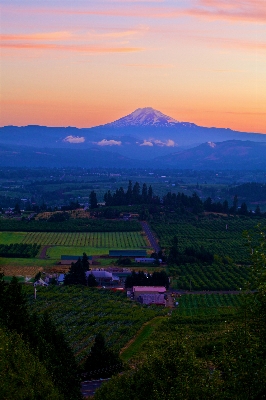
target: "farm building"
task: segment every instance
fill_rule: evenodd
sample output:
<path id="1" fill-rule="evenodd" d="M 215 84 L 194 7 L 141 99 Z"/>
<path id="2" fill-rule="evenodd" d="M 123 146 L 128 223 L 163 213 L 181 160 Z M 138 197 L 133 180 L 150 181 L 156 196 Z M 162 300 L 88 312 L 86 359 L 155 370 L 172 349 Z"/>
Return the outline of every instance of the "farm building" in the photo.
<path id="1" fill-rule="evenodd" d="M 120 214 L 120 218 L 122 218 L 124 220 L 138 220 L 139 218 L 139 214 L 133 213 L 122 213 Z"/>
<path id="2" fill-rule="evenodd" d="M 109 283 L 109 284 L 112 282 L 116 282 L 120 280 L 119 277 L 110 272 L 108 272 L 104 270 L 91 270 L 86 272 L 86 277 L 87 277 L 92 274 L 95 278 L 98 284 Z"/>
<path id="3" fill-rule="evenodd" d="M 137 263 L 141 263 L 152 264 L 156 262 L 157 260 L 158 259 L 152 258 L 142 257 L 144 258 L 137 257 L 136 259 L 135 257 L 135 262 Z M 161 263 L 162 261 L 160 258 L 158 261 Z"/>
<path id="4" fill-rule="evenodd" d="M 109 250 L 109 256 L 112 257 L 146 257 L 147 253 L 146 250 Z"/>
<path id="5" fill-rule="evenodd" d="M 82 259 L 82 256 L 66 255 L 61 255 L 60 265 L 71 265 L 74 261 L 74 263 L 78 261 L 78 259 Z M 88 259 L 91 265 L 92 262 L 92 256 L 88 256 Z"/>
<path id="6" fill-rule="evenodd" d="M 64 283 L 65 274 L 59 274 L 58 279 L 57 277 L 57 282 L 60 286 L 61 285 Z"/>
<path id="7" fill-rule="evenodd" d="M 139 302 L 143 304 L 147 304 L 148 305 L 152 304 L 161 305 L 165 305 L 166 303 L 165 296 L 166 288 L 162 286 L 133 286 L 132 291 L 133 298 Z"/>
<path id="8" fill-rule="evenodd" d="M 39 286 L 48 286 L 48 283 L 47 283 L 42 279 L 41 278 L 35 282 L 34 283 L 34 287 Z"/>
<path id="9" fill-rule="evenodd" d="M 131 276 L 131 270 L 127 268 L 114 268 L 111 267 L 107 268 L 107 271 L 112 273 L 119 278 L 120 282 L 123 283 L 124 283 L 126 279 L 130 274 Z"/>

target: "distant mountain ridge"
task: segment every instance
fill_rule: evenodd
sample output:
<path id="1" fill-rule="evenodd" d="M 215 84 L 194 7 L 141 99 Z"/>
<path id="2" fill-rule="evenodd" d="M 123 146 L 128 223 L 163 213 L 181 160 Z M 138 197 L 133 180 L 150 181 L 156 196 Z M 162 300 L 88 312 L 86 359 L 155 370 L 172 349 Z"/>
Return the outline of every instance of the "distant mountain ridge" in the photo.
<path id="1" fill-rule="evenodd" d="M 264 161 L 258 159 L 260 156 L 266 158 L 264 142 L 266 143 L 266 135 L 255 133 L 240 132 L 222 128 L 210 128 L 199 126 L 191 122 L 180 122 L 150 107 L 136 109 L 133 113 L 112 122 L 91 128 L 59 127 L 51 127 L 32 125 L 23 127 L 9 126 L 0 128 L 0 148 L 1 154 L 0 165 L 5 165 L 9 162 L 14 162 L 15 156 L 12 158 L 10 151 L 16 148 L 17 154 L 24 154 L 24 161 L 38 163 L 37 151 L 42 165 L 45 161 L 41 155 L 45 147 L 45 153 L 50 153 L 59 158 L 54 163 L 69 163 L 67 154 L 76 154 L 77 150 L 89 160 L 90 153 L 97 165 L 102 162 L 104 166 L 108 164 L 114 164 L 112 160 L 117 159 L 120 166 L 157 164 L 180 168 L 180 160 L 182 159 L 187 168 L 195 166 L 200 169 L 207 164 L 209 169 L 213 165 L 217 165 L 223 162 L 240 166 L 245 156 L 240 150 L 242 141 L 242 151 L 252 155 L 252 165 L 264 165 Z M 220 145 L 230 141 L 235 141 L 239 142 L 234 144 L 235 160 L 229 161 L 229 144 Z M 247 150 L 247 145 L 243 142 L 262 143 L 257 147 L 257 159 L 252 152 Z M 29 160 L 29 154 L 32 154 L 33 159 Z M 9 150 L 4 150 L 3 146 L 7 146 Z M 20 158 L 17 156 L 18 164 Z M 71 161 L 71 166 L 75 163 Z"/>

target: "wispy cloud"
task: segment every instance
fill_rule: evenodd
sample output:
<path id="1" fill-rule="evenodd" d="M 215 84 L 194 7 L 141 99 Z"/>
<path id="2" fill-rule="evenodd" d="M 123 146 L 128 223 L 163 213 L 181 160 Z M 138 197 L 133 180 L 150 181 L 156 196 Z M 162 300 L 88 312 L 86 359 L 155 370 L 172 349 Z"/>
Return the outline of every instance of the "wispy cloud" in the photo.
<path id="1" fill-rule="evenodd" d="M 96 143 L 97 145 L 102 146 L 112 146 L 117 145 L 115 146 L 119 146 L 123 143 L 121 141 L 109 140 L 104 139 L 102 140 L 101 141 Z"/>
<path id="2" fill-rule="evenodd" d="M 202 18 L 212 20 L 222 20 L 246 22 L 257 23 L 264 23 L 266 20 L 266 0 L 188 0 L 186 6 L 182 5 L 177 5 L 171 6 L 161 1 L 127 1 L 117 0 L 119 1 L 105 3 L 104 7 L 102 3 L 96 3 L 88 8 L 84 7 L 80 9 L 80 5 L 71 8 L 63 7 L 59 8 L 53 7 L 20 7 L 9 5 L 2 6 L 2 9 L 10 12 L 19 13 L 19 12 L 31 14 L 37 13 L 42 14 L 59 14 L 82 15 L 89 15 L 127 17 L 156 18 L 156 19 L 173 18 L 178 18 L 184 16 L 189 16 L 197 18 Z"/>
<path id="3" fill-rule="evenodd" d="M 58 41 L 65 40 L 71 38 L 72 38 L 73 35 L 69 32 L 65 31 L 61 31 L 57 32 L 38 33 L 26 34 L 0 34 L 0 41 Z"/>
<path id="4" fill-rule="evenodd" d="M 76 144 L 85 142 L 85 138 L 83 137 L 79 137 L 70 135 L 70 136 L 65 137 L 63 140 L 64 142 L 73 143 L 71 144 Z"/>
<path id="5" fill-rule="evenodd" d="M 141 144 L 139 145 L 142 146 L 147 146 L 152 147 L 153 145 L 154 144 L 150 141 L 144 140 L 145 141 Z"/>
<path id="6" fill-rule="evenodd" d="M 19 42 L 21 43 L 5 42 L 0 42 L 0 48 L 21 49 L 49 50 L 66 51 L 77 52 L 94 53 L 98 54 L 103 53 L 127 53 L 144 51 L 144 48 L 134 47 L 120 47 L 116 46 L 110 47 L 104 47 L 89 45 L 75 45 L 61 44 L 39 43 L 27 43 Z"/>
<path id="7" fill-rule="evenodd" d="M 128 43 L 121 43 L 111 40 L 135 35 L 144 28 L 140 28 L 140 30 L 123 30 L 115 32 L 107 32 L 103 33 L 95 32 L 70 32 L 66 31 L 22 34 L 0 34 L 0 48 L 21 49 L 55 50 L 95 53 L 124 53 L 144 51 L 144 48 L 137 47 L 128 45 Z M 108 44 L 107 39 L 111 39 Z"/>
<path id="8" fill-rule="evenodd" d="M 247 22 L 264 23 L 266 20 L 266 2 L 263 0 L 233 0 L 196 0 L 192 8 L 188 8 L 185 12 L 189 15 L 196 17 L 206 18 L 211 19 L 221 19 L 226 20 Z"/>
<path id="9" fill-rule="evenodd" d="M 168 140 L 165 142 L 164 142 L 160 140 L 154 140 L 154 143 L 159 146 L 166 147 L 175 147 L 176 145 L 174 141 L 170 139 Z"/>
<path id="10" fill-rule="evenodd" d="M 129 67 L 144 68 L 151 69 L 165 69 L 172 68 L 175 66 L 172 64 L 150 64 L 146 63 L 148 64 L 124 64 L 124 66 Z"/>

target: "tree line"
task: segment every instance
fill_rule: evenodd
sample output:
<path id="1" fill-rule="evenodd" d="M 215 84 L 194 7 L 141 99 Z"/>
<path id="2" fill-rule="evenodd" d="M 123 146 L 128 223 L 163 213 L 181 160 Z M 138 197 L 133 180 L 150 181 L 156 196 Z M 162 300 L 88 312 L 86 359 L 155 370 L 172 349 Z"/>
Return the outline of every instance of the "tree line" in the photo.
<path id="1" fill-rule="evenodd" d="M 167 259 L 168 263 L 171 264 L 180 265 L 188 263 L 192 264 L 195 263 L 201 264 L 202 263 L 206 263 L 210 265 L 214 262 L 214 255 L 202 246 L 198 248 L 190 246 L 185 248 L 181 253 L 179 248 L 178 237 L 174 236 L 172 240 Z"/>
<path id="2" fill-rule="evenodd" d="M 145 274 L 142 270 L 137 273 L 134 271 L 132 271 L 131 275 L 128 276 L 125 281 L 125 287 L 127 288 L 131 288 L 134 286 L 164 286 L 167 290 L 169 287 L 169 279 L 165 271 L 156 271 L 151 274 Z"/>
<path id="3" fill-rule="evenodd" d="M 40 399 L 58 399 L 81 400 L 79 370 L 72 351 L 62 332 L 57 330 L 48 313 L 42 315 L 30 314 L 27 304 L 27 300 L 21 285 L 14 276 L 9 284 L 5 283 L 3 274 L 0 274 L 0 328 L 4 342 L 0 350 L 1 398 L 9 399 L 18 398 L 26 398 L 31 400 Z M 25 393 L 25 397 L 21 397 L 20 392 L 21 388 Z"/>
<path id="4" fill-rule="evenodd" d="M 0 245 L 0 257 L 13 258 L 33 258 L 37 255 L 39 251 L 41 246 L 35 243 L 33 244 L 14 243 L 16 244 L 4 245 Z"/>

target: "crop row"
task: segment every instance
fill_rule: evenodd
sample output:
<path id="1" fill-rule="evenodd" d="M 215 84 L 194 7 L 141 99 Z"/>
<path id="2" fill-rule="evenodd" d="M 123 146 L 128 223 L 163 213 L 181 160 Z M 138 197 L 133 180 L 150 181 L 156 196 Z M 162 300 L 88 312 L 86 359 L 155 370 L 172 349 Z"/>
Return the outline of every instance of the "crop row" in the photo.
<path id="1" fill-rule="evenodd" d="M 249 271 L 248 267 L 241 267 L 233 265 L 214 264 L 209 266 L 204 266 L 196 264 L 188 264 L 174 267 L 171 271 L 172 275 L 176 278 L 176 284 L 177 288 L 185 290 L 234 290 L 238 290 L 243 287 L 247 281 Z"/>
<path id="2" fill-rule="evenodd" d="M 132 338 L 145 322 L 159 315 L 163 315 L 167 312 L 165 308 L 145 307 L 134 303 L 127 299 L 123 293 L 116 293 L 109 291 L 79 287 L 66 287 L 57 287 L 39 288 L 37 291 L 37 299 L 34 301 L 33 288 L 29 287 L 25 289 L 28 296 L 31 311 L 40 313 L 49 312 L 57 326 L 63 329 L 71 346 L 75 353 L 78 361 L 81 361 L 87 355 L 94 340 L 95 335 L 100 332 L 104 334 L 108 345 L 113 347 L 114 349 L 119 350 Z"/>
<path id="3" fill-rule="evenodd" d="M 86 232 L 74 232 L 70 233 L 56 232 L 28 232 L 23 239 L 22 243 L 30 244 L 37 243 L 43 245 L 75 246 L 84 246 L 108 248 L 138 248 L 147 246 L 146 237 L 141 235 L 139 232 Z"/>
<path id="4" fill-rule="evenodd" d="M 202 246 L 213 254 L 216 254 L 220 256 L 228 256 L 232 258 L 234 262 L 241 263 L 248 263 L 250 259 L 250 255 L 246 245 L 247 245 L 247 241 L 243 234 L 244 230 L 249 230 L 252 232 L 255 226 L 253 221 L 242 221 L 241 219 L 237 219 L 228 221 L 220 220 L 216 221 L 206 219 L 194 222 L 189 221 L 187 222 L 182 221 L 178 223 L 170 223 L 166 224 L 158 223 L 153 223 L 152 227 L 159 239 L 161 247 L 169 248 L 171 245 L 171 241 L 174 236 L 178 237 L 179 250 L 182 251 L 188 246 L 198 247 Z"/>

